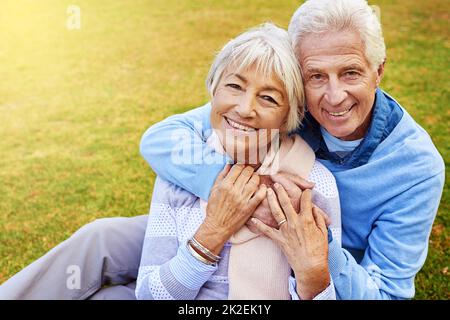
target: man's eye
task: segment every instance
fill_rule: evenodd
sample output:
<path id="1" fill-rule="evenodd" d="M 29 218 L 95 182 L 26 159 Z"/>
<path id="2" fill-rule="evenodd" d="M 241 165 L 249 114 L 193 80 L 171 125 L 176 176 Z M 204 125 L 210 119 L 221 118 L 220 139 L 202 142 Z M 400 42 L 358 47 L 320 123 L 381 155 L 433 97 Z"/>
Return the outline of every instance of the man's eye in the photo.
<path id="1" fill-rule="evenodd" d="M 348 71 L 344 73 L 345 77 L 352 79 L 355 79 L 359 77 L 359 73 L 356 71 Z"/>
<path id="2" fill-rule="evenodd" d="M 321 74 L 315 74 L 311 75 L 310 79 L 315 81 L 319 81 L 323 79 L 323 75 Z"/>
<path id="3" fill-rule="evenodd" d="M 233 89 L 240 90 L 242 89 L 240 85 L 234 83 L 230 83 L 225 86 L 232 88 Z"/>

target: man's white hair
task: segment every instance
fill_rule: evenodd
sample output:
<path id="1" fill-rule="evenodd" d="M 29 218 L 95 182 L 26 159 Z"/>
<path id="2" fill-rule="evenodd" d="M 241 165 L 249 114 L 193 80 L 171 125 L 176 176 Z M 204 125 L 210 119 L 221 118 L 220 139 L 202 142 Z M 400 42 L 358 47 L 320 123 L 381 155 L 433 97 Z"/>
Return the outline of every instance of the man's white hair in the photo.
<path id="1" fill-rule="evenodd" d="M 283 83 L 290 109 L 286 121 L 286 128 L 289 132 L 295 130 L 298 126 L 304 115 L 305 100 L 303 86 L 299 64 L 296 58 L 294 50 L 287 31 L 278 27 L 271 23 L 266 23 L 254 28 L 253 28 L 241 34 L 227 43 L 216 56 L 207 77 L 206 84 L 210 95 L 213 96 L 222 77 L 225 70 L 230 66 L 237 72 L 256 66 L 256 71 L 268 77 L 274 75 Z"/>
<path id="2" fill-rule="evenodd" d="M 365 56 L 372 68 L 377 69 L 385 61 L 386 55 L 386 50 L 380 21 L 374 9 L 364 0 L 308 0 L 298 8 L 292 17 L 289 25 L 288 30 L 290 36 L 297 54 L 299 54 L 300 45 L 305 37 L 310 34 L 321 34 L 330 31 L 352 30 L 360 34 L 365 47 Z"/>

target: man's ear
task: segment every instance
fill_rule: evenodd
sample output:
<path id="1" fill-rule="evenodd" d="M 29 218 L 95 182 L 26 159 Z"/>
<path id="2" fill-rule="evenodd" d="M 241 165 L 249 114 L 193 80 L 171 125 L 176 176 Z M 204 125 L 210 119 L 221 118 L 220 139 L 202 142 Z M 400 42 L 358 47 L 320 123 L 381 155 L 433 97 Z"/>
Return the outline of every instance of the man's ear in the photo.
<path id="1" fill-rule="evenodd" d="M 381 81 L 384 74 L 384 69 L 386 61 L 386 58 L 381 65 L 380 63 L 380 65 L 377 70 L 377 74 L 376 83 L 377 87 L 378 87 Z"/>

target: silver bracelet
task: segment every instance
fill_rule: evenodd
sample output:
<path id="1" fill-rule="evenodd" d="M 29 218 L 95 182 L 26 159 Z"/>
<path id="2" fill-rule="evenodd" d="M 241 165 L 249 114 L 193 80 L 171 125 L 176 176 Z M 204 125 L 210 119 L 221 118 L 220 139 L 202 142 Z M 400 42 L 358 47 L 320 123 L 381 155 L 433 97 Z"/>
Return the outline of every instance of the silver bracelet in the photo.
<path id="1" fill-rule="evenodd" d="M 197 252 L 193 248 L 191 244 L 192 244 L 192 240 L 188 240 L 186 244 L 188 250 L 191 255 L 199 261 L 205 264 L 209 265 L 213 265 L 217 262 L 210 261 L 202 256 Z"/>
<path id="2" fill-rule="evenodd" d="M 207 248 L 205 247 L 196 240 L 195 237 L 192 237 L 191 240 L 191 244 L 197 249 L 203 253 L 214 262 L 218 262 L 221 258 L 221 257 L 214 254 Z"/>

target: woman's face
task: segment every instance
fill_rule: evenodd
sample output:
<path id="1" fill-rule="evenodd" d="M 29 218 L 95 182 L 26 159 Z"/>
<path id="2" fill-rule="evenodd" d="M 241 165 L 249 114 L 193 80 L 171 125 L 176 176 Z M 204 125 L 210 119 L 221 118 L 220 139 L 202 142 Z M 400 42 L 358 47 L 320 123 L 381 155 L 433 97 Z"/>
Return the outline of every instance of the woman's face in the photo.
<path id="1" fill-rule="evenodd" d="M 237 71 L 230 66 L 225 70 L 213 96 L 212 101 L 211 124 L 220 139 L 228 155 L 234 159 L 236 163 L 243 163 L 251 165 L 257 165 L 262 161 L 272 140 L 279 138 L 278 134 L 285 132 L 285 124 L 289 110 L 288 98 L 282 82 L 275 76 L 267 77 L 262 73 L 256 71 L 256 67 L 252 67 L 245 70 Z"/>

